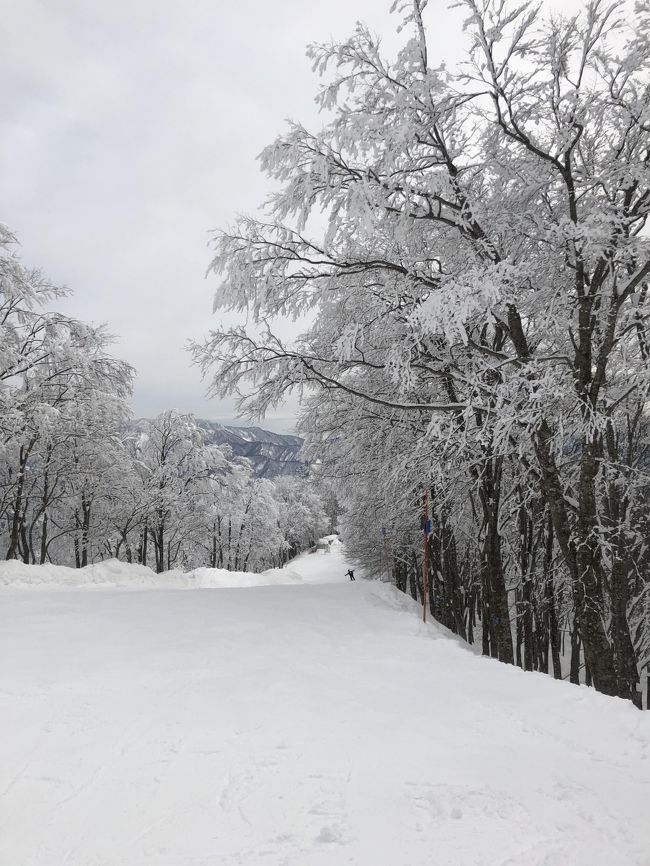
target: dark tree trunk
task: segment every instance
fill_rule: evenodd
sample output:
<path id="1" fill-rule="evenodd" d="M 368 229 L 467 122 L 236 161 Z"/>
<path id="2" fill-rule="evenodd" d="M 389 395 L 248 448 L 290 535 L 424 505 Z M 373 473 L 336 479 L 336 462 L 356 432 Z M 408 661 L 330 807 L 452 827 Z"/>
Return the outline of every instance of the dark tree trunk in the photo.
<path id="1" fill-rule="evenodd" d="M 161 508 L 157 508 L 156 523 L 155 529 L 151 531 L 151 536 L 154 543 L 154 549 L 156 568 L 156 573 L 163 573 L 165 566 L 165 511 Z"/>
<path id="2" fill-rule="evenodd" d="M 213 523 L 212 532 L 211 546 L 210 559 L 210 565 L 212 568 L 216 568 L 217 558 L 217 528 L 216 523 Z"/>
<path id="3" fill-rule="evenodd" d="M 571 578 L 577 628 L 584 648 L 585 659 L 592 673 L 597 690 L 610 695 L 618 694 L 612 649 L 607 638 L 603 621 L 602 598 L 595 572 L 596 561 L 598 553 L 596 531 L 595 496 L 596 456 L 593 443 L 583 440 L 580 467 L 578 516 L 576 521 L 575 540 L 571 534 L 571 524 L 552 449 L 552 433 L 545 421 L 541 423 L 535 441 L 535 449 L 542 476 L 542 488 L 551 512 L 556 537 Z"/>
<path id="4" fill-rule="evenodd" d="M 409 570 L 409 587 L 411 596 L 415 602 L 418 600 L 418 562 L 415 553 L 411 550 L 411 560 Z"/>
<path id="5" fill-rule="evenodd" d="M 84 567 L 88 565 L 89 541 L 89 537 L 91 513 L 92 503 L 86 497 L 84 493 L 82 496 L 82 515 L 81 554 L 81 566 Z"/>
<path id="6" fill-rule="evenodd" d="M 579 485 L 576 558 L 577 574 L 574 583 L 574 598 L 577 615 L 577 622 L 584 651 L 585 663 L 590 670 L 596 690 L 610 695 L 629 696 L 620 694 L 617 681 L 612 650 L 605 631 L 602 590 L 599 584 L 596 571 L 600 555 L 597 525 L 595 482 L 597 471 L 597 445 L 585 437 L 582 444 Z"/>
<path id="7" fill-rule="evenodd" d="M 22 445 L 19 454 L 19 463 L 16 490 L 13 505 L 13 513 L 11 523 L 9 547 L 6 556 L 7 560 L 20 558 L 20 529 L 23 516 L 23 498 L 25 479 L 25 471 L 28 452 Z"/>
<path id="8" fill-rule="evenodd" d="M 397 557 L 394 557 L 393 564 L 393 571 L 395 584 L 398 589 L 404 593 L 407 593 L 407 571 L 404 561 Z"/>
<path id="9" fill-rule="evenodd" d="M 30 564 L 31 556 L 31 550 L 27 534 L 26 519 L 25 511 L 23 514 L 20 523 L 20 550 L 24 564 Z"/>
<path id="10" fill-rule="evenodd" d="M 571 647 L 570 670 L 570 682 L 576 684 L 580 683 L 581 651 L 581 645 L 576 614 L 574 612 L 574 619 L 571 631 Z"/>
<path id="11" fill-rule="evenodd" d="M 554 678 L 562 680 L 561 657 L 560 646 L 561 638 L 558 621 L 553 570 L 552 564 L 554 543 L 553 521 L 549 510 L 547 517 L 544 562 L 544 585 L 548 635 Z"/>
<path id="12" fill-rule="evenodd" d="M 628 585 L 630 569 L 625 548 L 625 540 L 621 537 L 619 547 L 614 553 L 610 578 L 611 614 L 610 630 L 614 654 L 614 660 L 619 692 L 623 697 L 628 697 L 637 707 L 641 709 L 641 694 L 637 689 L 639 682 L 639 676 L 634 648 L 631 637 L 627 615 L 627 610 L 629 599 Z"/>
<path id="13" fill-rule="evenodd" d="M 48 512 L 44 511 L 43 515 L 40 545 L 40 553 L 39 564 L 45 564 L 47 556 L 48 525 L 49 521 Z"/>
<path id="14" fill-rule="evenodd" d="M 148 522 L 145 518 L 141 532 L 138 549 L 138 559 L 139 563 L 146 566 L 148 557 L 148 537 L 149 535 Z"/>
<path id="15" fill-rule="evenodd" d="M 489 623 L 490 619 L 489 605 L 486 598 L 487 592 L 487 584 L 482 574 L 483 570 L 481 567 L 482 584 L 481 591 L 481 617 L 482 639 L 482 654 L 485 656 L 490 656 L 491 642 L 491 635 Z"/>
<path id="16" fill-rule="evenodd" d="M 443 518 L 442 527 L 442 550 L 445 580 L 448 589 L 449 621 L 451 630 L 467 641 L 467 634 L 465 624 L 465 614 L 463 594 L 458 563 L 456 543 L 453 531 Z"/>
<path id="17" fill-rule="evenodd" d="M 641 695 L 638 690 L 639 674 L 635 650 L 632 639 L 627 615 L 630 596 L 634 558 L 638 562 L 640 558 L 638 549 L 631 548 L 629 539 L 626 535 L 626 526 L 629 515 L 630 503 L 628 493 L 621 493 L 620 483 L 629 484 L 629 473 L 625 471 L 621 478 L 618 474 L 605 486 L 605 520 L 608 530 L 608 539 L 611 552 L 611 571 L 609 579 L 610 603 L 610 627 L 616 675 L 620 694 L 629 698 L 637 707 L 641 709 Z M 614 465 L 631 467 L 633 457 L 632 443 L 628 440 L 626 456 L 621 461 L 613 427 L 610 422 L 606 431 L 605 438 L 609 459 Z M 628 426 L 628 437 L 632 436 L 640 415 L 640 410 L 636 417 Z"/>
<path id="18" fill-rule="evenodd" d="M 506 663 L 514 663 L 513 645 L 510 624 L 508 597 L 501 553 L 501 541 L 498 522 L 500 506 L 500 491 L 502 458 L 487 458 L 482 465 L 479 474 L 479 495 L 483 512 L 484 521 L 481 571 L 484 597 L 484 607 L 490 639 L 491 654 Z M 484 617 L 483 629 L 486 630 L 486 621 Z"/>
<path id="19" fill-rule="evenodd" d="M 467 607 L 468 612 L 467 621 L 467 640 L 469 644 L 474 644 L 474 629 L 476 622 L 476 605 L 477 607 L 476 591 L 474 587 L 470 585 L 469 594 L 469 601 Z"/>

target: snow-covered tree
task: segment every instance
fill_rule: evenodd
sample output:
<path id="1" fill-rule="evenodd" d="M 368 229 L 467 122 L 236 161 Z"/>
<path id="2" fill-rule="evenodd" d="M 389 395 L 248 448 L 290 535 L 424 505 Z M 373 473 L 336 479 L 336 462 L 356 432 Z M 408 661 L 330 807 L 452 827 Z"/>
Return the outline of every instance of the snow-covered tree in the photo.
<path id="1" fill-rule="evenodd" d="M 644 550 L 646 532 L 631 492 L 646 489 L 644 429 L 649 381 L 647 311 L 650 247 L 644 228 L 650 208 L 650 6 L 609 6 L 594 0 L 573 18 L 544 18 L 538 6 L 466 0 L 467 61 L 456 71 L 433 65 L 427 30 L 427 0 L 395 3 L 407 38 L 396 59 L 384 58 L 377 39 L 361 24 L 347 41 L 310 47 L 315 69 L 327 78 L 318 99 L 331 118 L 317 134 L 295 123 L 262 154 L 262 168 L 279 184 L 261 220 L 246 218 L 216 237 L 217 307 L 251 312 L 254 327 L 216 330 L 195 352 L 206 370 L 213 370 L 215 393 L 246 392 L 242 408 L 260 416 L 292 389 L 317 397 L 307 402 L 305 425 L 313 441 L 356 452 L 361 431 L 367 448 L 361 462 L 395 460 L 389 444 L 402 438 L 408 471 L 400 501 L 410 503 L 410 526 L 418 526 L 423 487 L 438 505 L 430 544 L 446 551 L 458 584 L 445 601 L 447 620 L 469 622 L 479 610 L 483 651 L 512 662 L 524 645 L 525 666 L 558 665 L 558 604 L 569 605 L 578 665 L 582 648 L 587 676 L 600 691 L 635 699 L 639 657 L 630 628 L 630 602 L 648 583 L 632 550 Z M 268 324 L 276 314 L 299 316 L 311 311 L 313 325 L 291 346 L 272 333 Z M 385 494 L 396 488 L 389 461 L 372 472 Z M 429 570 L 434 609 L 450 576 Z"/>
<path id="2" fill-rule="evenodd" d="M 227 471 L 227 454 L 219 447 L 206 445 L 202 431 L 198 428 L 193 417 L 170 409 L 146 424 L 138 442 L 136 455 L 141 469 L 147 507 L 147 530 L 144 544 L 149 540 L 153 547 L 156 571 L 161 572 L 172 567 L 178 560 L 182 561 L 189 539 L 195 538 L 203 509 L 212 492 L 208 482 L 214 482 Z M 146 564 L 146 552 L 143 559 Z"/>
<path id="3" fill-rule="evenodd" d="M 7 557 L 42 562 L 47 558 L 50 544 L 58 538 L 76 533 L 74 541 L 82 562 L 87 562 L 92 501 L 99 493 L 98 475 L 102 460 L 107 461 L 111 437 L 127 417 L 132 375 L 131 367 L 108 354 L 109 340 L 105 332 L 63 315 L 42 310 L 42 305 L 63 293 L 38 272 L 26 269 L 11 246 L 16 242 L 6 231 L 0 239 L 0 309 L 3 347 L 0 362 L 3 450 L 0 507 L 8 525 Z M 52 507 L 55 502 L 61 507 L 64 499 L 75 515 L 74 524 L 63 526 L 53 519 Z"/>
<path id="4" fill-rule="evenodd" d="M 170 410 L 149 421 L 130 423 L 131 366 L 110 356 L 106 332 L 47 309 L 48 304 L 64 293 L 37 271 L 26 268 L 17 253 L 15 238 L 0 226 L 0 543 L 7 558 L 20 558 L 29 563 L 58 562 L 82 567 L 105 556 L 153 565 L 157 571 L 205 565 L 246 571 L 279 565 L 314 543 L 325 522 L 319 499 L 302 480 L 257 480 L 248 460 L 235 460 L 229 448 L 209 444 L 193 416 Z"/>

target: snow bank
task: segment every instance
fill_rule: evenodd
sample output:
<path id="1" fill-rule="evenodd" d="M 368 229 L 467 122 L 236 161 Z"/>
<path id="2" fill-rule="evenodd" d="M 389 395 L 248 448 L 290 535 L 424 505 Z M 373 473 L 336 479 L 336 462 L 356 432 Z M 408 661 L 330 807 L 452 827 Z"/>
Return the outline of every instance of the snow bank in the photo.
<path id="1" fill-rule="evenodd" d="M 118 589 L 123 590 L 236 588 L 303 583 L 336 582 L 343 580 L 346 566 L 342 557 L 342 546 L 335 534 L 322 540 L 327 548 L 295 558 L 288 566 L 257 573 L 202 567 L 187 572 L 172 570 L 158 574 L 148 567 L 112 559 L 93 564 L 79 569 L 49 564 L 43 565 L 28 565 L 16 560 L 0 561 L 0 588 L 31 589 Z"/>
<path id="2" fill-rule="evenodd" d="M 158 574 L 148 567 L 112 559 L 90 565 L 80 569 L 48 564 L 44 565 L 29 565 L 16 561 L 0 562 L 0 588 L 7 587 L 18 589 L 119 589 L 126 590 L 163 589 L 185 589 L 228 588 L 291 584 L 303 582 L 301 576 L 291 568 L 273 569 L 258 574 L 254 573 L 208 568 L 198 568 L 188 572 L 173 570 Z"/>

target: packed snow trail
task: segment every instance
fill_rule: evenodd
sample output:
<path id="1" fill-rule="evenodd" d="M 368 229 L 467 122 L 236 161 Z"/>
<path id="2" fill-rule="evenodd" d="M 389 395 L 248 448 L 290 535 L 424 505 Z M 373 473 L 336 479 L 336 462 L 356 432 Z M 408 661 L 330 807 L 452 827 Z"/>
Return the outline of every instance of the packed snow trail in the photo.
<path id="1" fill-rule="evenodd" d="M 337 550 L 291 563 L 307 585 L 184 591 L 2 590 L 0 623 L 0 865 L 5 866 L 433 866 L 540 864 L 547 866 L 611 866 L 650 863 L 650 717 L 620 701 L 478 657 L 435 627 L 420 623 L 415 605 L 388 585 L 345 579 L 346 562 Z"/>

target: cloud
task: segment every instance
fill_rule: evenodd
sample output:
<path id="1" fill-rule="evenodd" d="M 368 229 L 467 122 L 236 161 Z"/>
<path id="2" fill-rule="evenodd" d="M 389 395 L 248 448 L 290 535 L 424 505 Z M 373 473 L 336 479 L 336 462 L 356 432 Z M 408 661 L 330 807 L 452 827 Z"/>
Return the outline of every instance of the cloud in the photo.
<path id="1" fill-rule="evenodd" d="M 207 245 L 210 228 L 229 225 L 237 212 L 254 212 L 269 188 L 258 169 L 255 156 L 281 130 L 284 118 L 291 115 L 314 127 L 319 123 L 313 99 L 318 84 L 303 53 L 308 41 L 348 35 L 357 18 L 367 19 L 378 32 L 389 30 L 388 2 L 373 0 L 331 0 L 327 3 L 198 0 L 5 0 L 3 18 L 11 30 L 0 57 L 0 196 L 5 208 L 0 216 L 21 238 L 26 260 L 75 290 L 74 297 L 65 303 L 66 312 L 97 323 L 104 322 L 119 338 L 114 351 L 138 368 L 134 409 L 141 416 L 175 405 L 208 417 L 232 416 L 232 402 L 221 405 L 205 400 L 205 387 L 183 348 L 189 339 L 199 338 L 214 325 L 211 309 L 215 281 L 203 278 L 211 257 Z M 442 33 L 459 19 L 441 18 L 436 24 Z"/>

